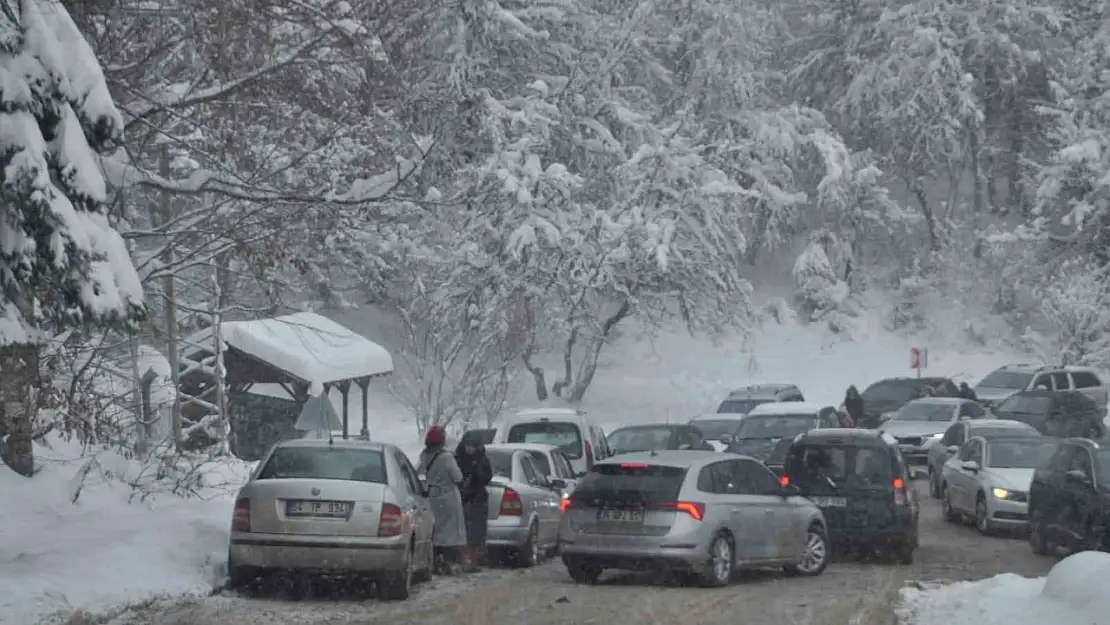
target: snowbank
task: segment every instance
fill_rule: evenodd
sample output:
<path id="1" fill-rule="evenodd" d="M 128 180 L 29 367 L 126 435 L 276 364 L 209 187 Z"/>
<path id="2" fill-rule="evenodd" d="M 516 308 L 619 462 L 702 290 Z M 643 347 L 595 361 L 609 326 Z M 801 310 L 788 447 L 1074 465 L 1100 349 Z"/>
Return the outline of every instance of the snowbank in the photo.
<path id="1" fill-rule="evenodd" d="M 36 450 L 41 471 L 31 480 L 20 477 L 0 463 L 0 498 L 6 506 L 0 526 L 0 625 L 30 625 L 60 610 L 87 609 L 94 612 L 129 602 L 164 594 L 207 594 L 223 579 L 234 492 L 245 479 L 251 466 L 237 461 L 203 466 L 201 499 L 183 499 L 166 494 L 140 503 L 127 502 L 133 491 L 117 476 L 132 477 L 141 467 L 107 451 L 97 456 L 97 469 L 89 472 L 80 490 L 75 476 L 89 465 L 77 446 L 53 440 L 50 447 Z M 70 503 L 78 492 L 77 504 Z"/>
<path id="2" fill-rule="evenodd" d="M 1046 578 L 1030 579 L 1011 574 L 1005 574 L 977 582 L 962 582 L 925 590 L 907 589 L 902 591 L 902 605 L 898 613 L 903 625 L 1073 625 L 1106 625 L 1110 620 L 1110 597 L 1105 592 L 1105 583 L 1110 577 L 1110 553 L 1084 552 L 1066 558 L 1054 566 Z"/>

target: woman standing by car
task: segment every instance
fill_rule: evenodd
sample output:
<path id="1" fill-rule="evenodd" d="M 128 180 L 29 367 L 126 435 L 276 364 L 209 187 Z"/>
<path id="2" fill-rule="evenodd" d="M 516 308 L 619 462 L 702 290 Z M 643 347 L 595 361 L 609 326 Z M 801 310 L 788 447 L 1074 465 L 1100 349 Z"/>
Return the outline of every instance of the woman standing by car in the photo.
<path id="1" fill-rule="evenodd" d="M 444 449 L 446 442 L 446 432 L 442 427 L 432 426 L 426 433 L 425 448 L 420 457 L 419 470 L 426 480 L 430 502 L 435 521 L 433 544 L 436 551 L 438 567 L 443 574 L 453 574 L 460 560 L 462 547 L 466 544 L 466 531 L 460 489 L 463 479 L 463 475 L 453 455 Z"/>
<path id="2" fill-rule="evenodd" d="M 464 435 L 456 450 L 456 458 L 463 477 L 461 492 L 467 542 L 464 552 L 464 565 L 469 572 L 477 569 L 479 565 L 483 564 L 484 558 L 488 519 L 488 494 L 486 488 L 493 476 L 492 468 L 481 440 L 476 436 Z"/>

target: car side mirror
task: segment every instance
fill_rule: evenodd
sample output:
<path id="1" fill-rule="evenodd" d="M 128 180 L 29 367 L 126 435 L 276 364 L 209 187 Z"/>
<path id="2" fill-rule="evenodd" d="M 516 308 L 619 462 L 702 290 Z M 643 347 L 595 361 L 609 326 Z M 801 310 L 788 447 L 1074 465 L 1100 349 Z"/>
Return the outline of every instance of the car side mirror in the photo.
<path id="1" fill-rule="evenodd" d="M 733 434 L 726 433 L 721 435 L 720 439 L 719 439 L 722 444 L 726 445 L 730 445 L 733 441 Z"/>
<path id="2" fill-rule="evenodd" d="M 1086 475 L 1083 471 L 1076 469 L 1065 472 L 1064 476 L 1067 481 L 1076 484 L 1088 484 L 1089 481 Z"/>
<path id="3" fill-rule="evenodd" d="M 967 460 L 960 463 L 961 468 L 972 473 L 976 473 L 980 471 L 980 465 L 978 462 L 971 460 Z"/>
<path id="4" fill-rule="evenodd" d="M 566 488 L 567 484 L 565 480 L 558 478 L 549 478 L 549 484 L 552 489 L 558 489 L 560 490 Z"/>

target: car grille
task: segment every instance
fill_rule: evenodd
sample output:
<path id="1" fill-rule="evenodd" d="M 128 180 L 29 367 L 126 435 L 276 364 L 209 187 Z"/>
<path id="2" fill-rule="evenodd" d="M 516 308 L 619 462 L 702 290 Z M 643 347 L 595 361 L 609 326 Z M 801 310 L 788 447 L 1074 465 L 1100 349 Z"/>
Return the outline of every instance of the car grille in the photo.
<path id="1" fill-rule="evenodd" d="M 913 436 L 909 437 L 895 437 L 900 445 L 911 445 L 916 447 L 921 445 L 923 437 L 917 436 Z"/>

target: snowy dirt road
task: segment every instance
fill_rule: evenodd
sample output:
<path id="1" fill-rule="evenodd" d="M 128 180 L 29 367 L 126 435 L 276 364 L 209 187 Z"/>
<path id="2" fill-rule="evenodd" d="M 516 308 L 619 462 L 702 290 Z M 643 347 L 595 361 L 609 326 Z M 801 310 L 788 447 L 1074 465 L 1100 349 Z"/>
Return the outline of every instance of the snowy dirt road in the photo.
<path id="1" fill-rule="evenodd" d="M 515 623 L 526 622 L 530 625 L 605 624 L 621 621 L 645 624 L 695 622 L 709 625 L 742 622 L 755 624 L 790 623 L 796 625 L 874 625 L 894 623 L 890 603 L 906 582 L 979 579 L 1006 571 L 1032 577 L 1046 574 L 1056 560 L 1032 555 L 1026 541 L 1019 537 L 983 538 L 971 526 L 954 526 L 942 522 L 939 505 L 928 497 L 923 480 L 915 483 L 922 500 L 921 546 L 912 566 L 847 561 L 834 563 L 817 579 L 793 579 L 776 572 L 744 573 L 729 587 L 711 590 L 670 586 L 646 576 L 608 572 L 596 586 L 573 585 L 558 560 L 528 571 L 494 569 L 468 578 L 440 579 L 421 588 L 415 598 L 404 604 L 379 603 L 370 598 L 349 595 L 292 602 L 276 598 L 253 599 L 224 596 L 157 604 L 125 614 L 112 621 L 112 625 L 454 625 Z M 864 618 L 855 621 L 852 616 L 862 613 Z"/>

